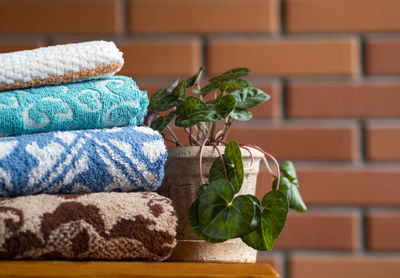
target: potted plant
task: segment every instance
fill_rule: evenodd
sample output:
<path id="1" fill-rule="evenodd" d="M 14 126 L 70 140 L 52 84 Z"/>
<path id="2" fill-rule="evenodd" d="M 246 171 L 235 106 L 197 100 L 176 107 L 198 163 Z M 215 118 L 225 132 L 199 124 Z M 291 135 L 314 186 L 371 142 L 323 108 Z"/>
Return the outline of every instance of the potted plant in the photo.
<path id="1" fill-rule="evenodd" d="M 228 135 L 234 121 L 246 121 L 252 118 L 250 109 L 268 100 L 269 96 L 261 90 L 253 87 L 244 77 L 250 73 L 249 68 L 235 68 L 213 78 L 202 88 L 199 83 L 204 69 L 200 68 L 197 74 L 187 79 L 176 82 L 159 90 L 151 97 L 145 123 L 154 129 L 165 133 L 164 139 L 175 144 L 177 148 L 169 148 L 166 174 L 160 193 L 171 198 L 178 215 L 178 244 L 172 256 L 173 260 L 220 262 L 255 262 L 257 250 L 271 250 L 275 241 L 284 227 L 289 208 L 303 213 L 307 210 L 299 191 L 299 185 L 294 166 L 290 161 L 283 162 L 280 166 L 273 156 L 256 146 L 240 144 L 234 140 L 226 142 Z M 260 201 L 255 195 L 255 188 L 260 160 L 263 160 L 274 179 L 271 189 Z M 175 119 L 175 126 L 183 129 L 187 136 L 189 147 L 184 145 L 169 125 Z M 266 160 L 273 160 L 277 172 L 272 172 Z M 187 92 L 192 87 L 191 94 Z"/>

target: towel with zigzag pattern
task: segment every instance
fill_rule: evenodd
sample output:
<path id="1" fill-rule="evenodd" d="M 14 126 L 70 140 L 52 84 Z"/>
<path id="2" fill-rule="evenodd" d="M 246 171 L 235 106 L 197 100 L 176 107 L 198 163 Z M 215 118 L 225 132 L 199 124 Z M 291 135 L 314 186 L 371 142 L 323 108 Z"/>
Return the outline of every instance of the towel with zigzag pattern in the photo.
<path id="1" fill-rule="evenodd" d="M 147 127 L 125 127 L 121 128 L 72 131 L 61 131 L 4 138 L 0 138 L 0 197 L 11 197 L 44 193 L 55 194 L 85 193 L 118 191 L 122 192 L 139 191 L 152 191 L 157 189 L 161 184 L 164 174 L 164 166 L 167 156 L 166 148 L 161 134 Z"/>

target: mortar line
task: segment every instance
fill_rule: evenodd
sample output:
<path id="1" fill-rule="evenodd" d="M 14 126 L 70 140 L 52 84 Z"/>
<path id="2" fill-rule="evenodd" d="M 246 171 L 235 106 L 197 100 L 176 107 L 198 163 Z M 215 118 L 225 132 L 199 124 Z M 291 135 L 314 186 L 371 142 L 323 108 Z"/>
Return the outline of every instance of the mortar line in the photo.
<path id="1" fill-rule="evenodd" d="M 289 278 L 291 274 L 290 271 L 291 273 L 289 262 L 290 255 L 290 251 L 283 251 L 281 252 L 282 260 L 282 271 L 281 278 Z"/>
<path id="2" fill-rule="evenodd" d="M 360 227 L 359 232 L 359 242 L 360 246 L 359 247 L 359 251 L 361 254 L 365 254 L 368 250 L 367 249 L 367 231 L 366 233 L 367 226 L 367 222 L 368 208 L 364 207 L 360 207 L 359 210 L 360 221 L 359 224 Z"/>
<path id="3" fill-rule="evenodd" d="M 364 35 L 361 34 L 356 37 L 358 37 L 359 47 L 359 57 L 358 55 L 359 62 L 358 67 L 359 65 L 359 74 L 360 78 L 364 79 L 367 77 L 365 67 L 366 63 L 365 62 L 365 45 L 366 39 Z"/>
<path id="4" fill-rule="evenodd" d="M 121 35 L 124 39 L 125 38 L 129 35 L 129 11 L 130 1 L 128 0 L 123 0 L 122 4 L 121 4 L 123 11 L 121 12 L 122 18 L 119 20 L 122 20 L 122 25 L 123 29 Z"/>
<path id="5" fill-rule="evenodd" d="M 285 78 L 281 78 L 280 81 L 281 99 L 281 115 L 280 119 L 284 121 L 285 122 L 291 119 L 289 118 L 288 113 L 288 80 Z"/>
<path id="6" fill-rule="evenodd" d="M 281 38 L 285 33 L 285 26 L 284 19 L 285 21 L 284 14 L 284 5 L 285 5 L 283 0 L 277 0 L 277 10 L 278 8 L 277 14 L 279 17 L 277 21 L 278 25 L 278 29 L 277 30 L 276 35 L 279 35 Z"/>
<path id="7" fill-rule="evenodd" d="M 358 154 L 354 162 L 355 162 L 355 165 L 364 166 L 365 164 L 365 156 L 366 146 L 365 148 L 366 142 L 365 136 L 366 130 L 366 124 L 364 119 L 359 119 L 358 121 L 357 119 L 358 131 L 357 137 L 356 139 L 358 144 L 357 153 Z"/>

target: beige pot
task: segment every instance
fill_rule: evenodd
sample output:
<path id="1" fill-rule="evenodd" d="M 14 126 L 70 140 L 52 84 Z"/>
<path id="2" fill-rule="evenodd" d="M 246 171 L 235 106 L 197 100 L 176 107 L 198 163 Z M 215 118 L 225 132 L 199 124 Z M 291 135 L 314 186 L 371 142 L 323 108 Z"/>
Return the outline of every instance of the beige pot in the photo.
<path id="1" fill-rule="evenodd" d="M 168 149 L 168 159 L 166 165 L 165 177 L 159 193 L 171 199 L 178 215 L 178 221 L 177 236 L 178 242 L 169 260 L 174 261 L 217 262 L 253 263 L 256 261 L 257 251 L 249 247 L 239 239 L 235 239 L 220 243 L 208 243 L 198 238 L 192 231 L 188 223 L 187 217 L 189 208 L 196 198 L 196 194 L 197 190 L 201 184 L 199 169 L 199 159 L 200 147 L 192 147 L 172 148 Z M 247 150 L 242 149 L 242 154 L 245 174 L 243 184 L 239 194 L 255 194 L 257 175 L 259 171 L 259 165 L 263 154 L 257 150 L 251 149 L 254 160 L 252 165 L 251 160 L 251 156 Z M 207 181 L 209 170 L 218 153 L 213 147 L 207 146 L 203 152 L 203 177 Z M 219 147 L 221 153 L 223 153 L 225 147 Z"/>

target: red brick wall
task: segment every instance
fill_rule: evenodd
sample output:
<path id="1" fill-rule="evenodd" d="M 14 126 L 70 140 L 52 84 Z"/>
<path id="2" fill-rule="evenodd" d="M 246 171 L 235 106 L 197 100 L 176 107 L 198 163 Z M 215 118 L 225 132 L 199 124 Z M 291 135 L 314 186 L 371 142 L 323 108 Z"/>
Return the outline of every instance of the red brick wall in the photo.
<path id="1" fill-rule="evenodd" d="M 194 73 L 200 65 L 206 65 L 207 75 L 216 74 L 236 66 L 247 66 L 254 70 L 251 81 L 270 92 L 272 100 L 255 111 L 256 119 L 246 124 L 237 124 L 232 134 L 243 142 L 257 144 L 282 159 L 291 159 L 296 162 L 304 198 L 310 208 L 307 214 L 291 214 L 286 228 L 272 253 L 260 253 L 260 261 L 273 263 L 284 278 L 309 278 L 400 277 L 400 4 L 398 0 L 101 0 L 33 1 L 29 0 L 7 1 L 0 0 L 0 51 L 4 52 L 60 43 L 97 39 L 114 40 L 123 51 L 126 63 L 122 73 L 133 77 L 142 88 L 153 89 Z M 269 178 L 263 171 L 260 181 L 259 194 L 267 189 Z"/>

